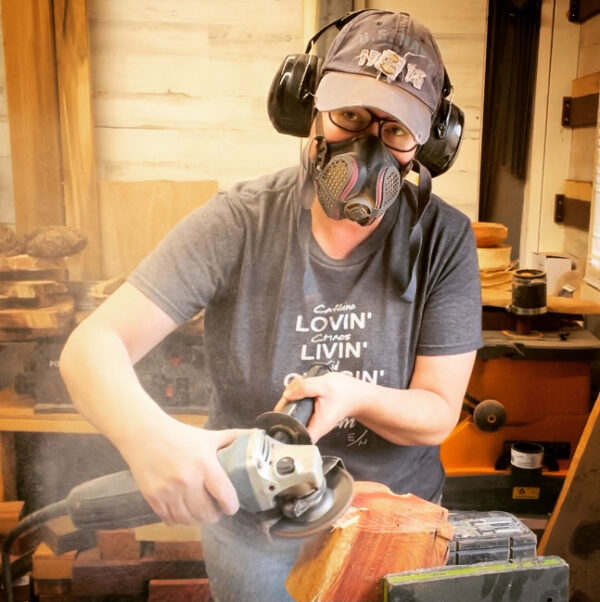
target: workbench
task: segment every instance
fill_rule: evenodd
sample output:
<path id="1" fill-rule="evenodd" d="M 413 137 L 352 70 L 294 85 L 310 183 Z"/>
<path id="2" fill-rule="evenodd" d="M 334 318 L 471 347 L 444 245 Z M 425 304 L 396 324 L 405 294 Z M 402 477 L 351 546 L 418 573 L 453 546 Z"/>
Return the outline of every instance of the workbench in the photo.
<path id="1" fill-rule="evenodd" d="M 26 396 L 19 395 L 11 388 L 0 389 L 0 501 L 16 500 L 16 464 L 14 434 L 18 432 L 44 433 L 91 434 L 99 434 L 98 430 L 80 414 L 71 412 L 53 413 L 34 413 L 35 400 Z M 176 418 L 187 424 L 202 427 L 206 421 L 206 416 L 198 414 L 178 414 Z"/>

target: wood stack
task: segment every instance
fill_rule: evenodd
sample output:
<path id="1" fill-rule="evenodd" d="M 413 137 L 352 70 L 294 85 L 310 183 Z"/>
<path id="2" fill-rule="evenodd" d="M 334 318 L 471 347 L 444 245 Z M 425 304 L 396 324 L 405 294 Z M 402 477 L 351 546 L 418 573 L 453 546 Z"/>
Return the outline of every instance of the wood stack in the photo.
<path id="1" fill-rule="evenodd" d="M 505 243 L 508 233 L 507 227 L 502 224 L 489 222 L 472 222 L 472 227 L 475 235 L 480 277 L 482 289 L 499 288 L 503 290 L 510 290 L 512 283 L 511 247 Z"/>
<path id="2" fill-rule="evenodd" d="M 0 258 L 0 341 L 20 341 L 65 334 L 72 325 L 74 314 L 74 300 L 68 293 L 66 283 L 68 272 L 64 258 L 43 258 L 23 254 Z"/>
<path id="3" fill-rule="evenodd" d="M 77 542 L 82 548 L 77 551 L 61 551 L 66 537 L 71 537 L 71 544 L 75 541 L 66 524 L 52 526 L 54 531 L 61 531 L 63 537 L 51 538 L 38 546 L 33 557 L 33 589 L 40 602 L 77 602 L 81 600 L 102 600 L 116 597 L 125 602 L 188 600 L 211 602 L 210 592 L 204 564 L 199 528 L 183 526 L 169 527 L 161 523 L 136 529 L 100 530 L 94 533 L 94 546 L 86 548 L 85 536 Z"/>

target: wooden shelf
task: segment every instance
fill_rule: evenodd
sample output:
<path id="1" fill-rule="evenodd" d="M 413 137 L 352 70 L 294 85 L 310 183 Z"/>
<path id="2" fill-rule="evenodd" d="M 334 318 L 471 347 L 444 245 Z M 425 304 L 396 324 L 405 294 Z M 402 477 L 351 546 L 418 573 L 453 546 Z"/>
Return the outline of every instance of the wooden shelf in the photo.
<path id="1" fill-rule="evenodd" d="M 26 396 L 18 395 L 14 390 L 8 388 L 0 390 L 0 431 L 11 432 L 34 432 L 88 434 L 97 434 L 100 432 L 78 413 L 34 413 L 34 400 Z M 203 415 L 182 414 L 175 417 L 184 423 L 199 427 L 204 426 L 207 417 Z"/>

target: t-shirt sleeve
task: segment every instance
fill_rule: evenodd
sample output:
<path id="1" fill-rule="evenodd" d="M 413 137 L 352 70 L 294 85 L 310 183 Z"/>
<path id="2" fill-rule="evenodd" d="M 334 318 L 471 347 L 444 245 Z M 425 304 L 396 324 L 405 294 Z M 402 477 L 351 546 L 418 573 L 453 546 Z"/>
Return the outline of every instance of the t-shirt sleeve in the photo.
<path id="1" fill-rule="evenodd" d="M 220 192 L 206 204 L 194 211 L 177 224 L 160 243 L 136 268 L 126 280 L 141 291 L 177 322 L 183 322 L 193 317 L 214 298 L 225 290 L 231 279 L 231 274 L 239 262 L 245 234 L 244 221 L 239 212 L 224 194 Z"/>
<path id="2" fill-rule="evenodd" d="M 445 240 L 438 241 L 442 249 L 430 274 L 431 282 L 425 304 L 417 350 L 418 355 L 446 355 L 464 353 L 477 349 L 482 346 L 481 316 L 482 312 L 480 279 L 474 235 L 469 220 L 465 217 L 457 228 L 444 233 Z"/>

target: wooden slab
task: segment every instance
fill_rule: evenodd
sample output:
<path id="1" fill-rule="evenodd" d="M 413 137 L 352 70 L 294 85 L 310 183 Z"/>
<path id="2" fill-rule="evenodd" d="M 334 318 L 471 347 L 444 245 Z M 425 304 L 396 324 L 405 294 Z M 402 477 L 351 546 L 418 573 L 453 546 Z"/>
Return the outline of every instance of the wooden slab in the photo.
<path id="1" fill-rule="evenodd" d="M 0 272 L 15 271 L 41 271 L 55 269 L 62 269 L 66 268 L 66 264 L 63 258 L 40 258 L 24 254 L 7 257 L 0 257 Z"/>
<path id="2" fill-rule="evenodd" d="M 10 301 L 19 300 L 29 300 L 42 297 L 67 293 L 68 289 L 65 283 L 51 280 L 9 281 L 0 281 L 0 295 L 7 297 Z"/>
<path id="3" fill-rule="evenodd" d="M 355 484 L 355 494 L 352 506 L 331 531 L 320 538 L 308 540 L 301 549 L 286 582 L 287 590 L 294 599 L 303 601 L 322 600 L 343 600 L 347 602 L 375 602 L 381 599 L 381 582 L 386 573 L 445 565 L 453 528 L 447 520 L 447 510 L 410 494 L 396 496 L 386 487 L 376 483 L 360 482 Z"/>
<path id="4" fill-rule="evenodd" d="M 54 304 L 47 307 L 37 308 L 9 308 L 0 310 L 0 328 L 16 334 L 20 330 L 33 331 L 33 333 L 43 333 L 52 332 L 56 334 L 60 334 L 66 331 L 71 324 L 74 317 L 74 303 L 72 298 L 64 296 L 61 300 Z"/>
<path id="5" fill-rule="evenodd" d="M 0 282 L 5 281 L 51 280 L 58 281 L 66 280 L 68 277 L 68 268 L 64 258 L 38 258 L 23 254 L 7 257 L 0 257 Z"/>

